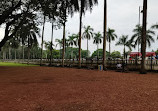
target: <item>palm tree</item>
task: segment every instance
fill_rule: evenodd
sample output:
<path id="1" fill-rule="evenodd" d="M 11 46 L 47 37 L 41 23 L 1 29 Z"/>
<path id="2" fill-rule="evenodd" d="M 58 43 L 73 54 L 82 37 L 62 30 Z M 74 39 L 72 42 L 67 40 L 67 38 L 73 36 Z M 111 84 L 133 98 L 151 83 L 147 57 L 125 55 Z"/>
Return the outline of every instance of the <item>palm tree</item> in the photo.
<path id="1" fill-rule="evenodd" d="M 118 37 L 117 36 L 115 33 L 115 30 L 113 29 L 108 28 L 107 35 L 107 40 L 109 43 L 109 54 L 111 54 L 111 41 L 112 41 L 116 40 L 114 39 Z"/>
<path id="2" fill-rule="evenodd" d="M 52 44 L 50 45 L 53 46 L 53 30 L 56 22 L 60 23 L 59 22 L 59 14 L 60 16 L 59 12 L 60 14 L 59 10 L 60 12 L 58 5 L 59 7 L 59 5 L 61 1 L 57 0 L 52 0 L 54 1 L 50 0 L 40 0 L 39 2 L 41 6 L 40 10 L 42 11 L 44 16 L 43 27 L 42 37 L 42 41 L 41 48 L 42 46 L 41 53 L 41 64 L 42 62 L 42 57 L 43 43 L 43 35 L 44 31 L 45 17 L 48 17 L 50 21 L 52 24 L 52 30 L 51 41 L 50 43 Z M 50 58 L 50 65 L 49 63 L 50 67 L 52 63 L 52 52 Z M 48 50 L 52 51 L 53 47 L 52 47 L 51 48 Z"/>
<path id="3" fill-rule="evenodd" d="M 63 26 L 63 46 L 62 61 L 62 65 L 64 68 L 64 64 L 65 52 L 65 36 L 66 28 L 67 14 L 69 14 L 73 15 L 74 12 L 79 10 L 78 0 L 62 0 L 64 1 L 60 1 L 60 9 L 59 7 L 61 14 L 60 12 L 61 22 Z"/>
<path id="4" fill-rule="evenodd" d="M 8 41 L 11 42 L 11 47 L 14 48 L 15 53 L 14 51 L 15 55 L 14 57 L 15 57 L 14 59 L 16 60 L 16 56 L 17 54 L 16 53 L 18 52 L 16 52 L 20 44 L 20 42 L 19 38 L 15 36 L 16 37 L 14 37 Z"/>
<path id="5" fill-rule="evenodd" d="M 53 34 L 54 28 L 53 19 L 52 21 L 52 29 L 51 42 L 51 46 L 50 50 L 51 54 L 50 59 L 50 66 L 52 66 L 52 56 L 53 44 Z"/>
<path id="6" fill-rule="evenodd" d="M 68 41 L 68 45 L 71 46 L 71 56 L 73 59 L 73 50 L 72 49 L 74 45 L 77 46 L 76 42 L 75 38 L 76 40 L 76 34 L 71 34 L 73 35 L 69 36 Z"/>
<path id="7" fill-rule="evenodd" d="M 41 49 L 41 56 L 40 65 L 42 65 L 43 54 L 43 50 L 44 38 L 44 32 L 45 28 L 46 16 L 44 14 L 43 27 L 42 32 L 42 36 Z"/>
<path id="8" fill-rule="evenodd" d="M 33 46 L 37 46 L 38 45 L 37 34 L 39 35 L 39 32 L 38 34 L 37 30 L 34 29 L 33 31 L 33 29 L 29 31 L 28 36 L 28 65 L 29 63 L 30 55 L 30 51 Z"/>
<path id="9" fill-rule="evenodd" d="M 99 0 L 79 0 L 80 6 L 80 10 L 79 14 L 80 12 L 80 17 L 79 30 L 79 68 L 81 68 L 81 39 L 82 37 L 81 38 L 82 34 L 82 19 L 83 15 L 85 12 L 85 11 L 89 9 L 92 10 L 92 7 L 99 2 L 97 1 Z"/>
<path id="10" fill-rule="evenodd" d="M 158 24 L 156 24 L 151 27 L 153 29 L 158 29 Z M 157 38 L 158 40 L 158 35 Z"/>
<path id="11" fill-rule="evenodd" d="M 10 59 L 10 52 L 11 51 L 8 51 L 9 53 L 9 57 L 7 59 L 7 52 L 8 48 L 9 48 L 9 50 L 10 50 L 11 45 L 10 47 L 10 43 L 11 42 L 7 41 L 2 48 L 3 52 L 3 60 L 8 59 Z"/>
<path id="12" fill-rule="evenodd" d="M 96 33 L 94 33 L 94 39 L 93 43 L 97 45 L 97 58 L 99 58 L 99 44 L 103 43 L 102 42 L 102 38 L 103 38 L 100 32 Z"/>
<path id="13" fill-rule="evenodd" d="M 51 42 L 48 42 L 44 41 L 45 47 L 46 48 L 48 52 L 47 51 L 47 55 L 50 55 L 47 57 L 51 57 L 49 58 L 50 60 L 51 63 L 51 58 L 53 47 L 52 49 L 53 45 Z"/>
<path id="14" fill-rule="evenodd" d="M 122 35 L 119 39 L 119 40 L 116 44 L 116 45 L 120 45 L 124 47 L 123 49 L 124 57 L 125 60 L 126 56 L 125 54 L 126 52 L 126 47 L 128 47 L 131 51 L 133 46 L 134 45 L 132 45 L 130 40 L 128 40 L 128 35 Z"/>
<path id="15" fill-rule="evenodd" d="M 75 42 L 76 42 L 76 45 L 74 46 L 79 46 L 79 34 L 73 34 Z"/>
<path id="16" fill-rule="evenodd" d="M 61 50 L 63 43 L 62 39 L 60 40 L 61 39 L 56 39 L 55 42 L 57 42 L 56 47 L 59 45 L 60 49 L 60 59 L 61 57 Z"/>
<path id="17" fill-rule="evenodd" d="M 103 68 L 105 71 L 106 67 L 106 42 L 107 36 L 106 38 L 107 33 L 106 35 L 107 27 L 107 0 L 104 0 L 104 22 L 103 27 L 104 25 L 103 32 Z"/>
<path id="18" fill-rule="evenodd" d="M 87 58 L 89 56 L 88 51 L 88 42 L 92 37 L 93 39 L 93 28 L 92 28 L 89 26 L 85 27 L 84 28 L 85 32 L 84 30 L 82 37 L 83 38 L 87 39 Z"/>
<path id="19" fill-rule="evenodd" d="M 146 38 L 147 32 L 146 34 L 147 22 L 147 0 L 143 0 L 143 23 L 142 32 L 141 36 L 142 34 L 141 43 L 141 51 L 142 55 L 141 68 L 140 72 L 141 74 L 145 74 L 146 73 L 145 64 L 146 50 Z"/>
<path id="20" fill-rule="evenodd" d="M 133 30 L 134 34 L 131 38 L 131 42 L 134 42 L 134 46 L 136 47 L 136 45 L 140 45 L 141 43 L 141 39 L 142 27 L 140 25 L 136 25 L 136 28 Z M 149 28 L 146 32 L 146 40 L 147 42 L 146 43 L 149 48 L 151 46 L 151 42 L 155 42 L 155 41 L 153 37 L 155 34 L 155 32 L 150 29 Z"/>
<path id="21" fill-rule="evenodd" d="M 155 24 L 154 26 L 153 24 L 151 28 L 156 29 L 158 29 L 158 24 Z"/>

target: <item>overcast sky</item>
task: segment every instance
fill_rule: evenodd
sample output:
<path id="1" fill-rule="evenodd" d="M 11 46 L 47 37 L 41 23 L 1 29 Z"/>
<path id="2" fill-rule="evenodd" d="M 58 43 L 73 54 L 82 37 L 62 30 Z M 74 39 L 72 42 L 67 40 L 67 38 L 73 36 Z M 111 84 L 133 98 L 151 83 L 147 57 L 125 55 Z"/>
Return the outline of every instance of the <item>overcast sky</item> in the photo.
<path id="1" fill-rule="evenodd" d="M 139 10 L 139 6 L 142 6 L 143 4 L 143 0 L 107 0 L 108 4 L 108 14 L 107 19 L 108 19 L 107 23 L 108 27 L 109 27 L 116 30 L 116 34 L 117 34 L 119 38 L 122 34 L 125 35 L 129 35 L 129 39 L 133 33 L 132 32 L 132 31 L 135 27 L 136 24 L 138 24 Z M 93 8 L 93 9 L 92 13 L 91 13 L 87 11 L 86 14 L 83 19 L 83 25 L 85 26 L 89 25 L 93 28 L 95 32 L 103 32 L 103 18 L 104 0 L 99 0 L 99 4 Z M 157 12 L 158 10 L 157 3 L 158 5 L 158 0 L 148 0 L 148 27 L 149 29 L 151 25 L 158 23 L 158 16 Z M 67 30 L 66 36 L 70 35 L 74 33 L 78 33 L 79 31 L 79 14 L 75 14 L 72 18 L 70 17 L 69 16 L 68 21 L 66 24 L 66 32 Z M 51 39 L 51 25 L 50 23 L 46 23 L 46 27 L 45 31 L 44 38 L 46 41 L 50 41 Z M 112 42 L 111 47 L 112 51 L 116 50 L 117 51 L 121 51 L 122 53 L 123 47 L 119 46 L 115 46 L 115 45 L 118 40 L 118 38 L 116 41 Z M 61 39 L 62 37 L 62 29 L 58 30 L 55 30 L 54 33 L 54 42 L 56 38 Z M 93 40 L 92 40 L 90 41 L 89 42 L 89 49 L 91 52 L 91 53 L 96 50 L 96 45 L 93 44 Z M 151 51 L 152 49 L 156 50 L 158 47 L 158 45 L 156 44 L 158 41 L 154 42 L 156 43 L 153 43 L 151 48 L 147 48 L 147 51 Z M 86 49 L 86 40 L 82 40 L 82 49 Z M 0 38 L 2 38 L 4 33 L 4 29 L 2 28 L 0 28 Z M 102 44 L 98 47 L 102 48 Z M 40 44 L 41 43 L 41 39 L 39 39 Z M 108 49 L 108 43 L 107 45 L 107 51 Z M 136 51 L 138 49 L 136 49 L 132 51 Z"/>

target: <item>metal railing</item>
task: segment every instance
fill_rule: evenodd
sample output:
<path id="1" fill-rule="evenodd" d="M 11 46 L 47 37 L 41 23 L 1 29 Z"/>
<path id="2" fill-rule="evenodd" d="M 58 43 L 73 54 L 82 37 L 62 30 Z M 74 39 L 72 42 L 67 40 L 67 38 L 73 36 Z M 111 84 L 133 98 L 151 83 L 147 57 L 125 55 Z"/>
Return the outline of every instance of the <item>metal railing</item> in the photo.
<path id="1" fill-rule="evenodd" d="M 107 60 L 106 64 L 108 65 L 106 67 L 110 69 L 115 69 L 117 64 L 125 64 L 128 68 L 130 70 L 139 70 L 141 65 L 141 60 Z M 81 62 L 81 66 L 87 68 L 97 68 L 99 64 L 100 65 L 102 64 L 102 60 L 95 60 L 91 59 L 91 60 L 82 59 Z M 158 70 L 158 60 L 146 60 L 145 63 L 146 69 L 149 70 Z M 77 67 L 78 65 L 78 60 L 76 59 L 65 59 L 64 62 L 64 66 L 69 67 Z M 16 60 L 1 60 L 4 62 L 13 62 L 24 63 L 28 63 L 28 59 L 18 59 Z M 62 59 L 53 59 L 52 61 L 52 65 L 55 66 L 62 66 Z M 30 59 L 29 62 L 29 64 L 40 64 L 40 59 Z M 50 62 L 51 61 L 47 59 L 43 59 L 42 63 L 44 64 L 42 65 L 48 65 Z"/>

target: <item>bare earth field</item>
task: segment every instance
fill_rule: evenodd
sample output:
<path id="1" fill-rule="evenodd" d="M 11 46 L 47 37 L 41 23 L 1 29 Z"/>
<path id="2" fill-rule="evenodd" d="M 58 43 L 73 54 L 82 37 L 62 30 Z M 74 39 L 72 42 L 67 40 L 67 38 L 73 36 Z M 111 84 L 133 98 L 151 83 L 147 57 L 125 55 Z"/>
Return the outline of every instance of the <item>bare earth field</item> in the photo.
<path id="1" fill-rule="evenodd" d="M 101 72 L 93 70 L 74 69 L 64 68 L 39 67 L 38 67 L 0 67 L 0 111 L 158 111 L 158 74 L 152 73 L 145 75 L 141 75 L 134 72 L 129 73 L 125 73 L 110 71 Z"/>

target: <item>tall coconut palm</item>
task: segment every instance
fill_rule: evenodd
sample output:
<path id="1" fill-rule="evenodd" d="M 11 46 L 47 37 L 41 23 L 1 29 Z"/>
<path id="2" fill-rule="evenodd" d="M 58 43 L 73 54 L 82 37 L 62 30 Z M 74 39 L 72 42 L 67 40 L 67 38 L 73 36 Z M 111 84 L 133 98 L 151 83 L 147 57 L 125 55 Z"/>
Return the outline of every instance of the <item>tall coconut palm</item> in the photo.
<path id="1" fill-rule="evenodd" d="M 68 41 L 68 45 L 71 46 L 71 56 L 73 59 L 73 50 L 72 50 L 74 45 L 77 46 L 76 41 L 76 34 L 71 34 L 73 35 L 69 36 Z"/>
<path id="2" fill-rule="evenodd" d="M 93 43 L 97 45 L 97 58 L 99 58 L 99 44 L 103 43 L 102 42 L 102 38 L 103 38 L 100 32 L 96 33 L 94 33 L 94 39 Z"/>
<path id="3" fill-rule="evenodd" d="M 53 34 L 54 28 L 53 19 L 52 21 L 52 28 L 51 41 L 51 46 L 50 50 L 51 54 L 50 59 L 50 66 L 52 66 L 52 56 L 53 44 Z"/>
<path id="4" fill-rule="evenodd" d="M 48 57 L 50 57 L 50 58 L 47 58 L 50 60 L 51 63 L 51 55 L 52 55 L 53 48 L 53 44 L 49 41 L 48 42 L 44 41 L 45 47 L 47 49 L 47 53 Z"/>
<path id="5" fill-rule="evenodd" d="M 78 48 L 79 44 L 79 34 L 73 34 L 74 38 L 76 42 L 76 45 Z"/>
<path id="6" fill-rule="evenodd" d="M 80 10 L 79 14 L 80 12 L 80 17 L 79 30 L 79 68 L 81 68 L 81 45 L 82 31 L 82 22 L 83 14 L 85 14 L 86 10 L 90 9 L 91 11 L 92 9 L 92 7 L 99 2 L 97 1 L 99 0 L 79 0 L 80 5 L 80 9 L 79 12 Z"/>
<path id="7" fill-rule="evenodd" d="M 134 34 L 131 38 L 131 42 L 134 42 L 134 46 L 136 47 L 136 45 L 140 45 L 141 43 L 141 39 L 142 27 L 140 25 L 136 25 L 136 28 L 133 30 Z M 155 32 L 150 29 L 149 28 L 146 32 L 146 40 L 147 42 L 146 43 L 149 48 L 151 46 L 151 42 L 155 42 L 155 41 L 153 37 L 154 35 L 155 37 Z"/>
<path id="8" fill-rule="evenodd" d="M 46 16 L 44 14 L 43 27 L 42 32 L 42 36 L 41 49 L 41 54 L 40 65 L 42 65 L 43 54 L 43 50 L 44 38 L 44 32 L 45 28 Z"/>
<path id="9" fill-rule="evenodd" d="M 56 47 L 59 45 L 60 49 L 60 59 L 61 57 L 61 50 L 63 43 L 62 39 L 60 40 L 61 39 L 56 39 L 55 42 L 57 42 Z"/>
<path id="10" fill-rule="evenodd" d="M 104 0 L 104 18 L 103 31 L 103 68 L 105 71 L 106 67 L 106 42 L 107 36 L 106 38 L 107 33 L 106 35 L 107 27 L 107 0 Z"/>
<path id="11" fill-rule="evenodd" d="M 145 74 L 146 73 L 145 64 L 146 50 L 146 36 L 147 32 L 146 34 L 147 26 L 147 0 L 143 0 L 143 23 L 142 32 L 141 36 L 142 34 L 141 45 L 141 51 L 142 55 L 141 68 L 140 72 L 141 74 Z"/>
<path id="12" fill-rule="evenodd" d="M 17 50 L 20 44 L 20 41 L 18 37 L 14 37 L 8 41 L 12 42 L 11 43 L 11 47 L 14 48 L 15 53 L 14 51 L 15 56 L 14 54 L 15 59 L 14 57 L 15 61 L 17 57 L 17 56 L 16 52 L 17 54 Z"/>
<path id="13" fill-rule="evenodd" d="M 151 28 L 154 29 L 158 29 L 158 24 L 155 24 L 154 26 L 153 24 Z"/>
<path id="14" fill-rule="evenodd" d="M 30 51 L 33 46 L 37 46 L 38 44 L 37 35 L 38 33 L 34 30 L 30 30 L 28 34 L 28 65 L 29 63 L 30 55 Z"/>
<path id="15" fill-rule="evenodd" d="M 64 68 L 64 64 L 65 52 L 65 37 L 66 27 L 67 15 L 69 14 L 73 15 L 74 12 L 79 10 L 79 8 L 78 1 L 76 0 L 62 0 L 64 1 L 60 1 L 60 8 L 59 9 L 61 13 L 60 12 L 61 22 L 63 25 L 63 46 L 62 61 L 62 65 Z"/>
<path id="16" fill-rule="evenodd" d="M 92 37 L 93 39 L 93 28 L 92 28 L 89 26 L 85 27 L 84 25 L 84 31 L 82 37 L 83 38 L 87 39 L 87 58 L 89 56 L 88 51 L 88 42 Z"/>
<path id="17" fill-rule="evenodd" d="M 130 40 L 128 40 L 128 35 L 122 35 L 119 39 L 119 41 L 115 44 L 118 45 L 125 47 L 123 49 L 124 59 L 126 58 L 126 54 L 125 56 L 126 51 L 126 47 L 128 47 L 131 51 L 133 46 L 134 45 L 132 45 Z"/>
<path id="18" fill-rule="evenodd" d="M 113 29 L 108 28 L 107 35 L 107 40 L 109 43 L 109 54 L 111 54 L 111 42 L 115 40 L 116 37 L 117 39 L 117 35 L 115 34 L 115 30 Z"/>
<path id="19" fill-rule="evenodd" d="M 154 29 L 158 29 L 158 24 L 155 24 L 154 26 L 153 24 L 151 28 Z M 157 38 L 158 40 L 158 35 Z"/>
<path id="20" fill-rule="evenodd" d="M 53 43 L 53 34 L 54 24 L 55 22 L 59 22 L 59 7 L 58 7 L 60 3 L 60 1 L 58 0 L 52 0 L 54 1 L 50 0 L 41 0 L 39 1 L 41 8 L 40 9 L 43 13 L 44 17 L 46 17 L 50 19 L 48 20 L 50 20 L 52 24 L 52 29 L 51 40 L 50 44 L 51 42 L 51 46 L 54 44 Z M 50 61 L 50 65 L 49 63 L 50 67 L 52 63 L 52 54 L 51 52 Z M 42 61 L 42 55 L 43 45 L 42 45 L 41 44 L 42 49 L 41 50 L 41 63 Z M 43 26 L 43 30 L 42 35 L 44 32 L 44 28 Z M 43 44 L 43 36 L 42 37 L 42 44 Z M 54 49 L 52 47 L 50 48 L 50 50 Z M 45 18 L 44 18 L 44 22 L 42 23 L 45 23 Z M 44 24 L 43 25 L 44 27 Z"/>

